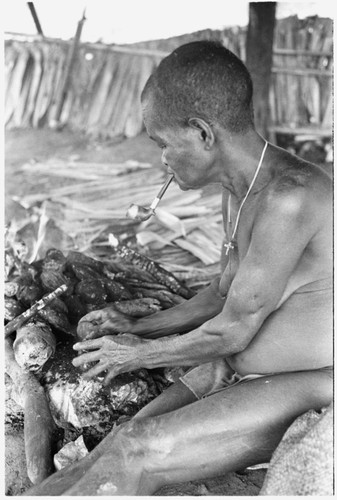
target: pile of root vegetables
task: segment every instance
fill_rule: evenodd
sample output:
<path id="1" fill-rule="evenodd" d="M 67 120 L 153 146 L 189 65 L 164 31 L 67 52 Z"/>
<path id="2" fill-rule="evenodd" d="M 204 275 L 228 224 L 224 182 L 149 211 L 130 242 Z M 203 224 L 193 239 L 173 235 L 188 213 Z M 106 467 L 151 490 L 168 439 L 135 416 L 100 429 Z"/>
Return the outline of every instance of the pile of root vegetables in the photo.
<path id="1" fill-rule="evenodd" d="M 5 327 L 6 371 L 15 387 L 18 401 L 24 410 L 25 441 L 28 476 L 35 485 L 54 471 L 53 456 L 60 445 L 59 430 L 73 428 L 79 436 L 85 428 L 96 427 L 101 432 L 109 431 L 120 416 L 130 416 L 161 392 L 173 380 L 169 372 L 141 370 L 116 377 L 107 387 L 103 387 L 102 378 L 87 382 L 82 378 L 80 369 L 73 367 L 71 362 L 75 355 L 72 346 L 78 339 L 77 330 L 78 321 L 89 312 L 109 306 L 131 318 L 140 318 L 171 307 L 193 296 L 194 292 L 158 264 L 126 246 L 119 245 L 108 260 L 100 261 L 77 251 L 69 251 L 67 255 L 55 248 L 49 248 L 43 259 L 30 263 L 24 262 L 12 248 L 7 248 L 5 254 Z"/>
<path id="2" fill-rule="evenodd" d="M 36 372 L 55 351 L 56 341 L 58 332 L 75 336 L 78 321 L 89 312 L 113 305 L 116 310 L 134 318 L 142 317 L 173 306 L 192 296 L 193 292 L 177 280 L 174 275 L 166 271 L 156 263 L 127 247 L 122 247 L 116 251 L 114 260 L 102 262 L 76 251 L 70 251 L 66 257 L 59 249 L 49 249 L 43 259 L 29 264 L 22 262 L 18 265 L 13 264 L 7 275 L 5 286 L 5 321 L 11 321 L 49 294 L 63 285 L 67 286 L 65 292 L 40 310 L 36 316 L 17 329 L 14 350 L 18 365 Z"/>

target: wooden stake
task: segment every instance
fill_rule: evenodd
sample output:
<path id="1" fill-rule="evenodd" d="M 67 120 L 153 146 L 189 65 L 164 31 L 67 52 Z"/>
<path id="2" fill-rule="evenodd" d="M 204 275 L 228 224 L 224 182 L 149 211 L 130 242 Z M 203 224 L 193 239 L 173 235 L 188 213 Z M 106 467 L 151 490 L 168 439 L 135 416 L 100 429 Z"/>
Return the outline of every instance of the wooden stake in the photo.
<path id="1" fill-rule="evenodd" d="M 11 321 L 5 326 L 5 337 L 8 337 L 10 335 L 26 322 L 26 321 L 34 316 L 42 309 L 46 306 L 56 298 L 67 290 L 67 285 L 62 285 L 46 296 L 38 301 L 30 308 L 20 315 L 15 318 Z"/>

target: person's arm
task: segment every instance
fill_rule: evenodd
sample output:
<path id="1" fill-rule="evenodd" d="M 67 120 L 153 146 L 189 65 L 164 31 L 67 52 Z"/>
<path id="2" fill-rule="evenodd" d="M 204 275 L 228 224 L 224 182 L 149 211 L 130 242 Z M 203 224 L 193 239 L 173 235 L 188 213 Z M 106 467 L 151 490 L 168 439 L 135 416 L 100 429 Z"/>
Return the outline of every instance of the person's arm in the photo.
<path id="1" fill-rule="evenodd" d="M 219 278 L 216 278 L 208 287 L 191 298 L 173 307 L 150 315 L 143 318 L 136 319 L 120 312 L 112 305 L 100 310 L 90 312 L 80 320 L 77 330 L 77 336 L 82 340 L 86 340 L 123 332 L 127 332 L 140 337 L 149 338 L 158 338 L 178 333 L 183 333 L 193 330 L 211 318 L 215 316 L 222 310 L 225 298 L 221 297 L 219 291 Z"/>
<path id="2" fill-rule="evenodd" d="M 72 362 L 77 366 L 88 361 L 100 361 L 97 365 L 85 375 L 89 378 L 108 369 L 107 381 L 120 373 L 142 367 L 149 369 L 164 366 L 191 366 L 221 357 L 229 356 L 244 350 L 258 331 L 263 322 L 270 313 L 275 310 L 285 290 L 287 284 L 308 244 L 318 230 L 318 224 L 308 201 L 301 190 L 297 189 L 288 194 L 274 195 L 273 200 L 269 198 L 265 206 L 260 209 L 255 221 L 248 250 L 240 265 L 229 291 L 225 304 L 221 312 L 198 328 L 182 336 L 154 340 L 138 339 L 132 335 L 123 335 L 115 337 L 107 337 L 75 345 L 74 350 L 94 349 L 94 351 L 82 355 Z"/>
<path id="3" fill-rule="evenodd" d="M 196 330 L 177 339 L 163 339 L 144 347 L 146 354 L 146 368 L 153 368 L 161 366 L 192 365 L 222 357 L 227 357 L 242 351 L 246 348 L 271 312 L 277 309 L 288 282 L 303 254 L 306 247 L 317 231 L 317 223 L 313 218 L 313 211 L 308 205 L 308 201 L 302 192 L 298 190 L 286 195 L 277 196 L 264 207 L 264 211 L 258 216 L 253 228 L 250 245 L 246 254 L 240 265 L 229 291 L 223 310 Z"/>
<path id="4" fill-rule="evenodd" d="M 131 327 L 128 333 L 149 339 L 153 339 L 178 333 L 183 333 L 193 330 L 218 314 L 222 310 L 226 299 L 220 296 L 219 289 L 219 283 L 220 279 L 216 278 L 207 288 L 201 291 L 190 299 L 178 305 L 143 318 L 138 319 Z"/>
<path id="5" fill-rule="evenodd" d="M 77 337 L 82 340 L 92 339 L 118 333 L 125 332 L 149 339 L 154 339 L 175 334 L 182 334 L 197 328 L 205 322 L 220 313 L 223 308 L 228 290 L 235 273 L 234 268 L 230 274 L 226 272 L 228 258 L 222 243 L 221 248 L 221 296 L 219 289 L 220 277 L 214 279 L 209 286 L 187 301 L 168 309 L 160 311 L 145 317 L 136 319 L 120 312 L 112 305 L 99 310 L 90 312 L 80 320 L 77 330 Z M 224 189 L 222 197 L 223 213 L 226 213 L 229 192 Z"/>

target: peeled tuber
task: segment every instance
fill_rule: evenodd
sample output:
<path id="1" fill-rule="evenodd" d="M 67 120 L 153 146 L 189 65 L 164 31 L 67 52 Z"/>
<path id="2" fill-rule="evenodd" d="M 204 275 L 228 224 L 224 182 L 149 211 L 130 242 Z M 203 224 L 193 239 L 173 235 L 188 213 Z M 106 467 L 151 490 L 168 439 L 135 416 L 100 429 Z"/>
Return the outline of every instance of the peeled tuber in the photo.
<path id="1" fill-rule="evenodd" d="M 35 319 L 30 321 L 20 328 L 18 328 L 15 340 L 13 346 L 15 358 L 19 366 L 30 371 L 34 372 L 38 371 L 55 352 L 56 344 L 56 340 L 49 325 L 44 322 Z"/>

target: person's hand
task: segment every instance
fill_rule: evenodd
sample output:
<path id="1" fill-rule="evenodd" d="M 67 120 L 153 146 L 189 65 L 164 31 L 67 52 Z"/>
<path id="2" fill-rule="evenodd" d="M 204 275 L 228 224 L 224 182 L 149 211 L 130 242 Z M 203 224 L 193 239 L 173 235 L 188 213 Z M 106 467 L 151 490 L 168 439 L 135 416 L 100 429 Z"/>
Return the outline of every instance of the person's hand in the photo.
<path id="1" fill-rule="evenodd" d="M 115 336 L 106 336 L 74 344 L 73 349 L 77 351 L 90 351 L 81 354 L 71 362 L 76 367 L 89 363 L 96 362 L 96 365 L 83 374 L 83 378 L 90 379 L 98 375 L 103 372 L 107 372 L 104 381 L 104 385 L 107 385 L 111 379 L 122 373 L 132 371 L 143 367 L 142 362 L 144 358 L 143 351 L 144 345 L 149 341 L 130 334 L 123 334 Z"/>
<path id="2" fill-rule="evenodd" d="M 135 320 L 132 318 L 114 309 L 113 306 L 109 306 L 100 310 L 92 311 L 80 319 L 77 329 L 77 335 L 80 340 L 87 340 L 113 334 L 117 334 L 130 331 Z"/>

